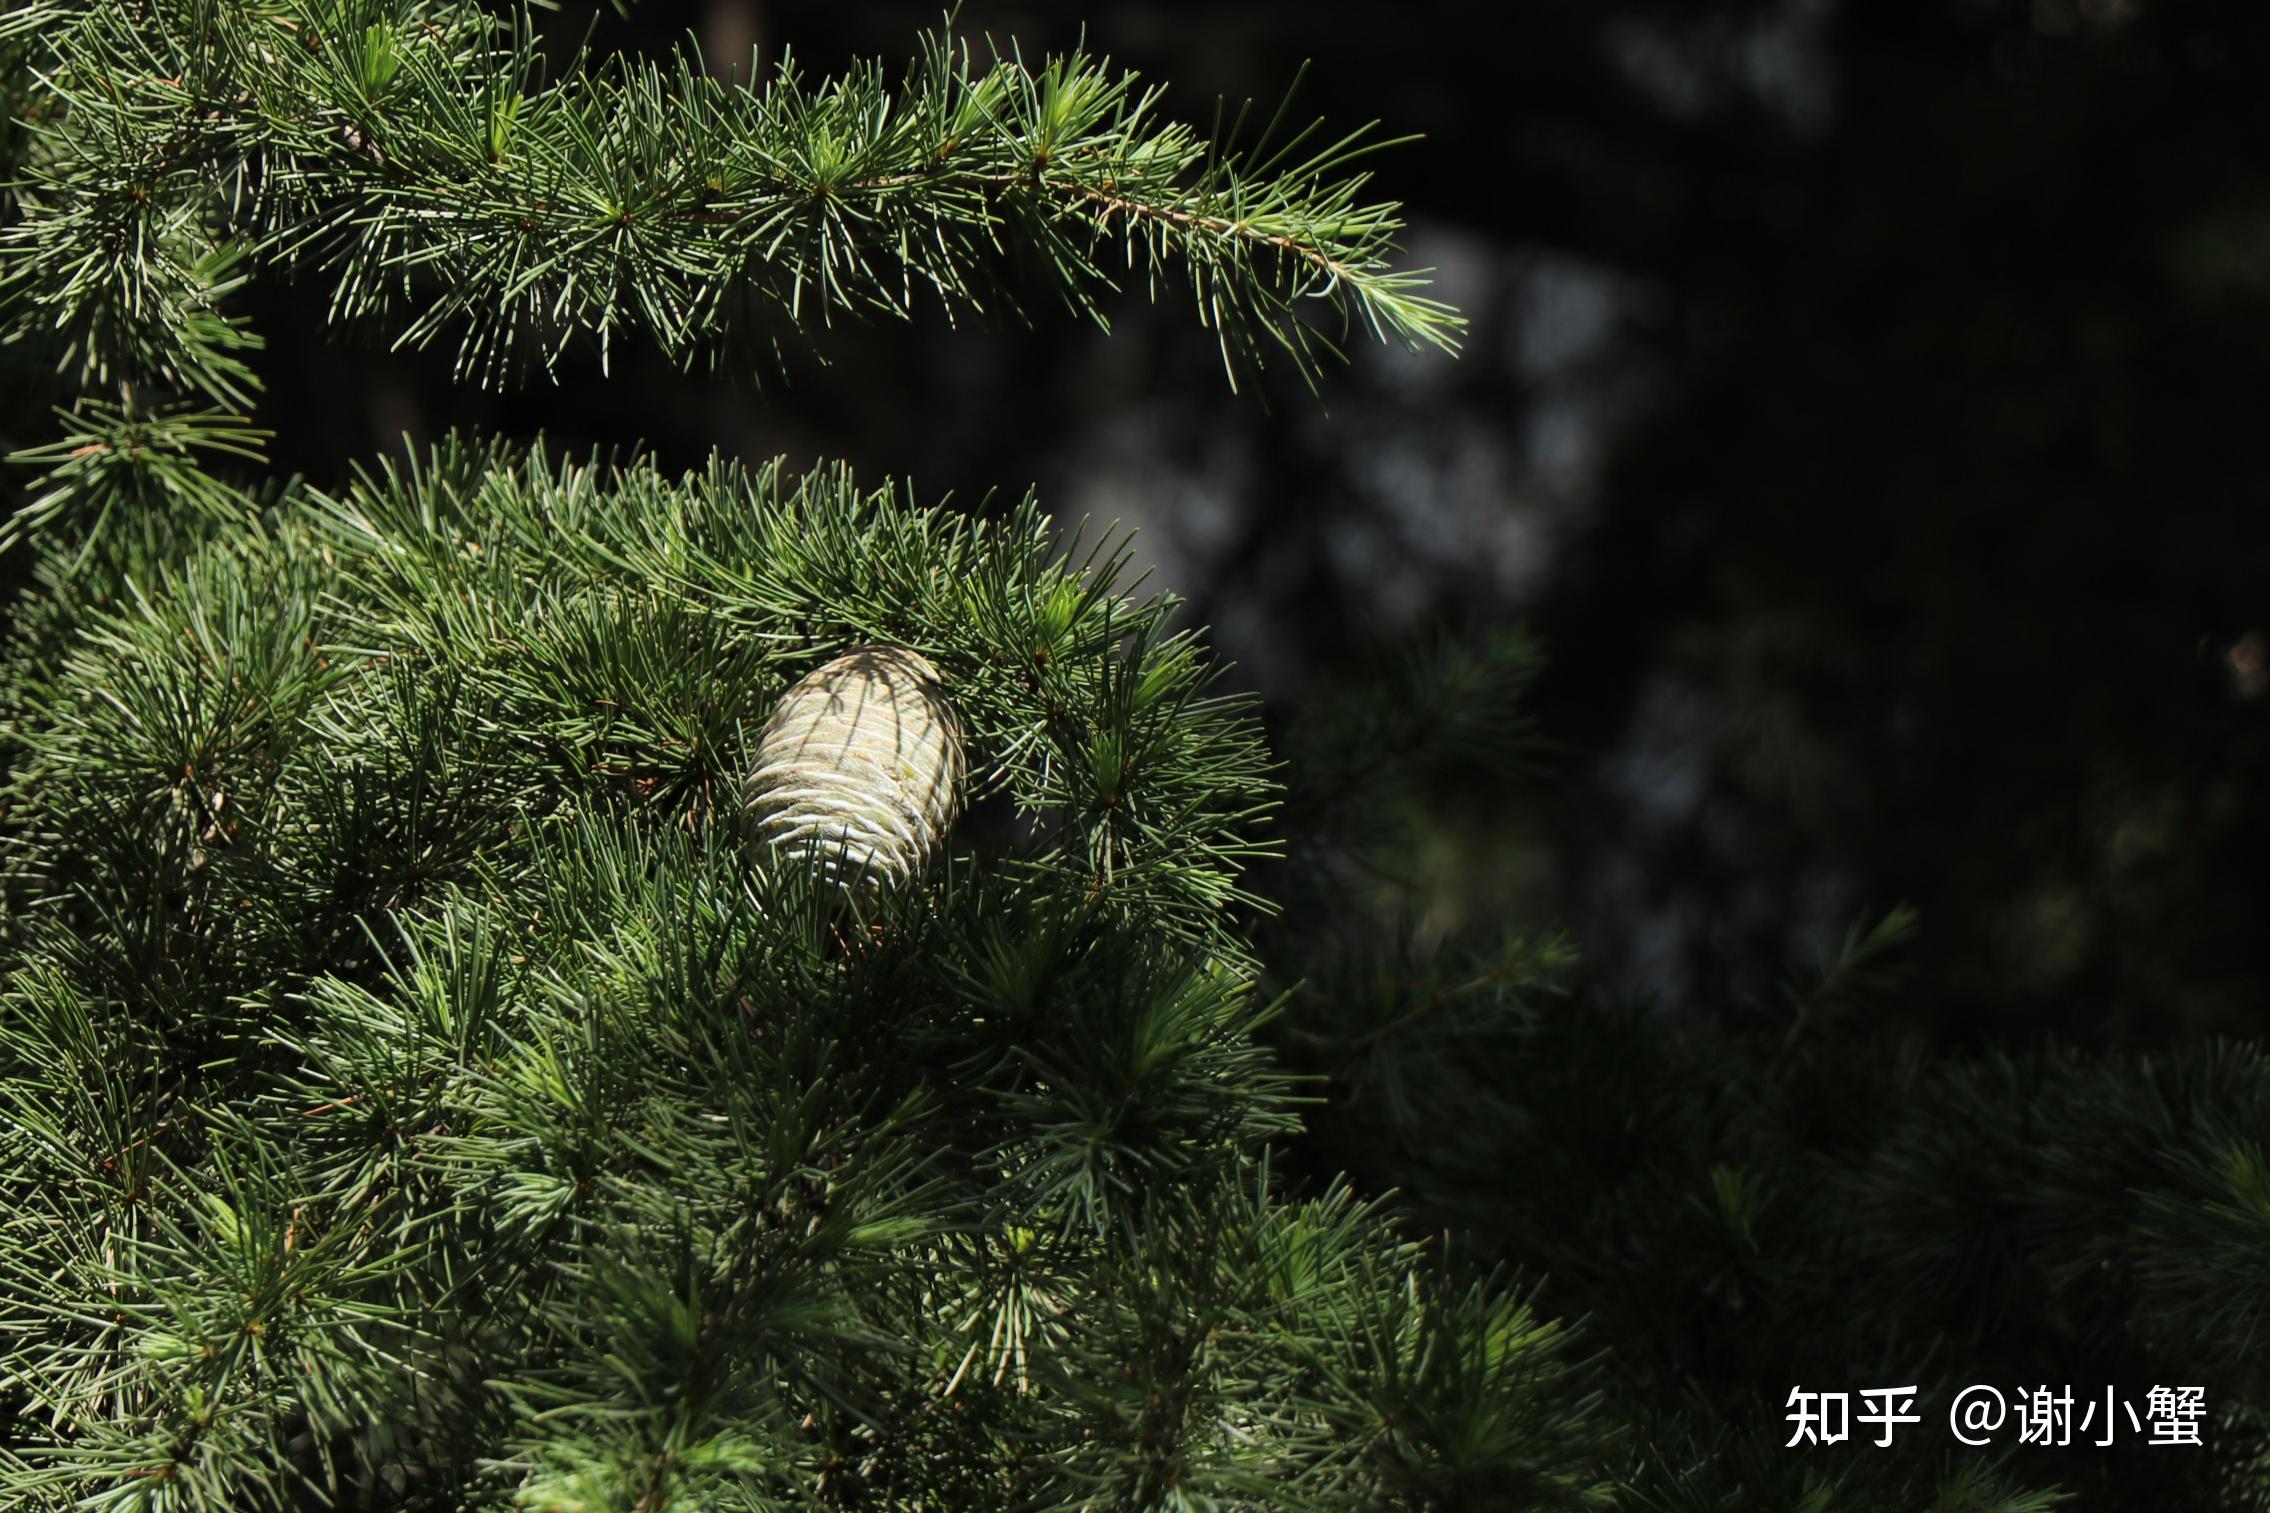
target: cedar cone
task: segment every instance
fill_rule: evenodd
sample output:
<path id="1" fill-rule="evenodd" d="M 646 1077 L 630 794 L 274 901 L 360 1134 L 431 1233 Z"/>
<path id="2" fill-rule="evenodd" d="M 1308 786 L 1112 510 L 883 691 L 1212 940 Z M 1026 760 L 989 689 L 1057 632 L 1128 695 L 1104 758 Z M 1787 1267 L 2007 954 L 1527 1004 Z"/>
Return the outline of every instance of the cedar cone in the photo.
<path id="1" fill-rule="evenodd" d="M 942 693 L 940 676 L 931 662 L 904 648 L 877 645 L 854 649 L 814 670 L 784 693 L 759 737 L 756 765 L 749 784 L 749 802 L 759 832 L 783 855 L 816 863 L 829 877 L 846 885 L 863 877 L 894 884 L 914 874 L 942 842 L 958 811 L 966 766 L 958 719 Z"/>

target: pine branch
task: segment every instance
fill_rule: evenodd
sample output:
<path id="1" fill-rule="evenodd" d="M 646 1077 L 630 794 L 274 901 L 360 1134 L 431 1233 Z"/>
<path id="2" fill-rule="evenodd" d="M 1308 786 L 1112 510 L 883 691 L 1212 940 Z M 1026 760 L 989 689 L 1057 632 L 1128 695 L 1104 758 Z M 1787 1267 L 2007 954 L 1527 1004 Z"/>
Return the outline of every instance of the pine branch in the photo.
<path id="1" fill-rule="evenodd" d="M 1442 1273 L 1344 1190 L 1292 1203 L 1269 1177 L 1267 1143 L 1294 1130 L 1292 1087 L 1253 1033 L 1280 1006 L 1256 993 L 1235 882 L 1272 789 L 1247 711 L 1212 696 L 1202 648 L 1162 628 L 1173 602 L 1125 597 L 1122 542 L 1064 549 L 1029 502 L 991 522 L 919 507 L 833 468 L 661 474 L 452 442 L 333 496 L 293 488 L 260 512 L 217 510 L 148 559 L 118 532 L 65 581 L 9 667 L 0 1040 L 0 1499 L 240 1508 L 354 1504 L 1051 1506 L 1130 1497 L 1329 1509 L 1442 1502 L 1516 1482 L 1542 1507 L 1581 1506 L 1598 1485 L 1600 1435 L 1559 1336 L 1507 1290 Z M 918 647 L 941 667 L 1004 823 L 968 826 L 930 876 L 847 921 L 840 889 L 744 835 L 717 801 L 749 758 L 740 733 L 816 655 L 876 637 Z"/>
<path id="2" fill-rule="evenodd" d="M 262 461 L 268 432 L 251 427 L 245 417 L 175 404 L 144 413 L 91 400 L 76 412 L 58 412 L 65 425 L 76 427 L 54 442 L 8 455 L 8 463 L 48 467 L 33 497 L 0 528 L 0 550 L 12 549 L 36 534 L 66 523 L 75 527 L 79 561 L 99 544 L 116 517 L 142 521 L 160 515 L 194 514 L 215 522 L 241 521 L 255 506 L 250 494 L 215 477 L 200 465 L 201 454 Z"/>
<path id="3" fill-rule="evenodd" d="M 979 67 L 963 40 L 933 35 L 895 93 L 874 63 L 813 85 L 786 59 L 763 91 L 710 78 L 689 53 L 669 63 L 584 56 L 554 83 L 540 80 L 532 31 L 462 3 L 160 0 L 145 7 L 84 0 L 42 7 L 39 144 L 21 187 L 24 219 L 0 238 L 1 293 L 15 337 L 48 325 L 72 332 L 69 357 L 90 382 L 141 374 L 209 388 L 230 383 L 223 335 L 180 325 L 226 292 L 215 262 L 236 256 L 329 278 L 335 317 L 377 322 L 406 347 L 457 334 L 459 371 L 501 383 L 527 355 L 550 365 L 577 335 L 595 338 L 603 364 L 620 332 L 640 331 L 679 361 L 720 360 L 747 306 L 769 307 L 799 330 L 853 314 L 911 315 L 923 290 L 956 311 L 1016 300 L 1002 278 L 1012 260 L 1075 313 L 1104 323 L 1112 255 L 1153 290 L 1181 283 L 1232 374 L 1278 351 L 1310 380 L 1335 339 L 1305 313 L 1317 309 L 1383 340 L 1453 349 L 1462 321 L 1389 262 L 1401 224 L 1392 204 L 1362 202 L 1361 158 L 1384 144 L 1361 131 L 1320 146 L 1310 131 L 1242 146 L 1161 118 L 1159 90 L 1082 52 L 1032 67 L 1014 51 Z"/>

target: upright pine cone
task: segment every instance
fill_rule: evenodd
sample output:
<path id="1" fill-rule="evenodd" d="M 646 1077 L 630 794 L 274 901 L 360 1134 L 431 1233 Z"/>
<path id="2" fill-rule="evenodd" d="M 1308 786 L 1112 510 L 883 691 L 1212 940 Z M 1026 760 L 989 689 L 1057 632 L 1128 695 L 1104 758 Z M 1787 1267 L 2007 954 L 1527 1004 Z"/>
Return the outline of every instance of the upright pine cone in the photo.
<path id="1" fill-rule="evenodd" d="M 958 720 L 942 694 L 940 674 L 925 658 L 901 648 L 869 645 L 844 654 L 813 671 L 786 691 L 761 733 L 748 795 L 759 832 L 785 854 L 814 861 L 830 876 L 846 883 L 863 876 L 891 884 L 912 875 L 942 842 L 958 811 L 966 766 Z"/>

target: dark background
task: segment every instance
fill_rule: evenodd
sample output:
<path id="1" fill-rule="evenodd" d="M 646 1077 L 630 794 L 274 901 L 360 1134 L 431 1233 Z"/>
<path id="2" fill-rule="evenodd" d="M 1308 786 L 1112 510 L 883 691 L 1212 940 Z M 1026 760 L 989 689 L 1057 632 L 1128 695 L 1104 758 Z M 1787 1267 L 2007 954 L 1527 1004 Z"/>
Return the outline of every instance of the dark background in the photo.
<path id="1" fill-rule="evenodd" d="M 1381 648 L 1527 622 L 1552 657 L 1532 710 L 1559 752 L 1542 778 L 1447 783 L 1397 858 L 1420 887 L 1422 935 L 1565 922 L 1601 981 L 1671 1003 L 1741 1001 L 1898 899 L 1923 911 L 1909 975 L 1873 1012 L 1900 1018 L 1911 1045 L 2056 1035 L 2128 1046 L 2261 1028 L 2270 945 L 2266 906 L 2270 423 L 2270 91 L 2263 87 L 2270 8 L 2173 0 L 1514 0 L 1386 6 L 1325 0 L 1023 6 L 970 0 L 958 28 L 1042 53 L 1077 41 L 1165 81 L 1182 114 L 1204 123 L 1218 95 L 1272 104 L 1311 59 L 1300 102 L 1332 124 L 1425 135 L 1376 159 L 1377 193 L 1408 205 L 1409 255 L 1474 322 L 1458 361 L 1364 348 L 1312 398 L 1284 373 L 1232 399 L 1208 338 L 1178 305 L 1118 304 L 1113 337 L 1044 315 L 1035 328 L 848 328 L 759 385 L 680 377 L 648 353 L 499 396 L 451 387 L 445 362 L 328 345 L 319 290 L 255 290 L 278 461 L 312 474 L 468 423 L 584 444 L 647 442 L 663 456 L 836 456 L 968 500 L 1034 486 L 1056 514 L 1139 524 L 1145 558 L 1280 716 L 1318 707 Z M 646 1 L 627 18 L 568 5 L 549 29 L 607 49 L 698 35 L 715 68 L 789 47 L 816 73 L 861 55 L 906 58 L 935 5 Z"/>

